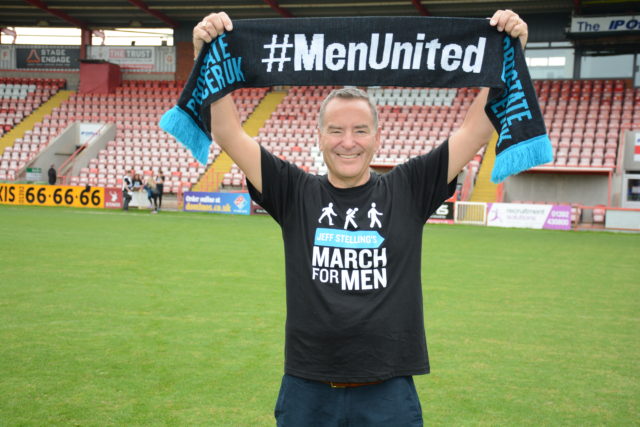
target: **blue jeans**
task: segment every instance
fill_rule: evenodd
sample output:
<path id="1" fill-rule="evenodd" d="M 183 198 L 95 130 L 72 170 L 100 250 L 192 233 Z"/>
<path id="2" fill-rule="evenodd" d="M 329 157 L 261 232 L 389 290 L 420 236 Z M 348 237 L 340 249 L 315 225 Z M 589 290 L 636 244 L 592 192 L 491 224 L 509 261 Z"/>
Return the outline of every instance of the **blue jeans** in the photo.
<path id="1" fill-rule="evenodd" d="M 393 427 L 423 426 L 421 407 L 412 377 L 395 377 L 379 384 L 348 388 L 333 388 L 329 385 L 321 382 L 313 381 L 285 374 L 283 378 L 275 409 L 275 416 L 278 427 L 372 427 L 376 426 Z"/>

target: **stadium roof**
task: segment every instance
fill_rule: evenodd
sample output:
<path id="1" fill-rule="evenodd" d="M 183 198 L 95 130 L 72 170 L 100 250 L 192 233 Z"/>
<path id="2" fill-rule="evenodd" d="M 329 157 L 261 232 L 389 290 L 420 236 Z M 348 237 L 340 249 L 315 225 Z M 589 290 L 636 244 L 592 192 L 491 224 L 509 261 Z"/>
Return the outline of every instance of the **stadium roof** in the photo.
<path id="1" fill-rule="evenodd" d="M 626 0 L 524 0 L 498 1 L 464 0 L 317 0 L 310 1 L 294 0 L 89 0 L 3 0 L 0 4 L 0 27 L 28 26 L 75 27 L 98 29 L 142 27 L 150 28 L 165 27 L 190 27 L 207 13 L 223 10 L 228 12 L 234 19 L 253 18 L 340 16 L 364 16 L 368 15 L 389 16 L 410 16 L 421 15 L 487 17 L 498 8 L 510 8 L 523 15 L 538 14 L 561 14 L 567 16 L 574 12 L 582 14 L 638 13 L 640 1 Z"/>

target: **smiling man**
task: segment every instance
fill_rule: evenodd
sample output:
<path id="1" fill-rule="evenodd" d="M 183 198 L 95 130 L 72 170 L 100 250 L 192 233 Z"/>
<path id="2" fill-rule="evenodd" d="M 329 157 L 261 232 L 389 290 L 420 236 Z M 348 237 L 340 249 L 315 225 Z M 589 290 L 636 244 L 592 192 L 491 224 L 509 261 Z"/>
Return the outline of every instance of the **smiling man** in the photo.
<path id="1" fill-rule="evenodd" d="M 334 90 L 322 103 L 318 123 L 318 141 L 328 172 L 325 176 L 311 175 L 268 152 L 243 131 L 233 100 L 227 96 L 211 104 L 211 127 L 214 139 L 232 158 L 245 173 L 252 198 L 262 205 L 281 226 L 284 242 L 286 270 L 287 316 L 285 335 L 285 370 L 275 410 L 278 426 L 423 426 L 421 407 L 412 376 L 430 372 L 424 328 L 421 277 L 422 230 L 427 219 L 454 192 L 457 174 L 490 139 L 493 128 L 484 111 L 488 90 L 483 88 L 471 106 L 461 127 L 429 154 L 415 157 L 384 175 L 372 172 L 369 166 L 380 144 L 377 108 L 365 91 L 354 88 Z M 196 55 L 204 44 L 224 32 L 232 30 L 232 22 L 225 13 L 211 14 L 194 28 L 194 46 Z M 528 26 L 513 11 L 496 11 L 489 23 L 526 43 Z"/>
<path id="2" fill-rule="evenodd" d="M 369 166 L 380 145 L 380 141 L 376 108 L 370 101 L 365 93 L 356 89 L 344 89 L 340 91 L 334 91 L 324 100 L 320 110 L 318 127 L 319 133 L 319 146 L 329 173 L 328 177 L 332 185 L 339 188 L 346 188 L 358 186 L 367 182 L 370 176 Z"/>

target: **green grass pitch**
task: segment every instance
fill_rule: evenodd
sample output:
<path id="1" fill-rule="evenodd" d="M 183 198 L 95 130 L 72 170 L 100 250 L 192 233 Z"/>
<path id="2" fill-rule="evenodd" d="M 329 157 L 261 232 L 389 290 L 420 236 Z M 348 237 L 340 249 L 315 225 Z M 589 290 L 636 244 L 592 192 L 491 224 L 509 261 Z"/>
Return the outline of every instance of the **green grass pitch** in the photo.
<path id="1" fill-rule="evenodd" d="M 161 212 L 158 216 L 147 213 L 56 208 L 0 206 L 0 426 L 274 426 L 272 413 L 282 372 L 284 311 L 283 258 L 279 228 L 271 218 Z M 425 228 L 423 271 L 426 327 L 432 366 L 431 375 L 415 377 L 427 426 L 640 425 L 640 234 L 541 231 L 462 226 L 430 225 Z"/>

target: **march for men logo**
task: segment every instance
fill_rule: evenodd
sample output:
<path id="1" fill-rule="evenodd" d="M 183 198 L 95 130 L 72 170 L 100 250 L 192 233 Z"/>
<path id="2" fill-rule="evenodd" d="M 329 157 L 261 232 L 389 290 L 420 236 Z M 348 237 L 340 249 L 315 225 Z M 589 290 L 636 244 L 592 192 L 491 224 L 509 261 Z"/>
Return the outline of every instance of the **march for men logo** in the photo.
<path id="1" fill-rule="evenodd" d="M 333 202 L 322 209 L 317 223 L 331 227 L 342 227 L 340 228 L 329 228 L 321 226 L 316 229 L 312 257 L 312 280 L 324 284 L 337 286 L 343 291 L 368 291 L 386 288 L 387 284 L 387 260 L 386 247 L 380 247 L 385 239 L 376 229 L 381 229 L 383 213 L 377 210 L 376 202 L 372 202 L 367 210 L 366 217 L 370 230 L 359 230 L 358 220 L 363 219 L 359 207 L 351 207 L 346 210 L 344 224 L 338 224 L 333 220 L 339 217 L 335 211 Z"/>

